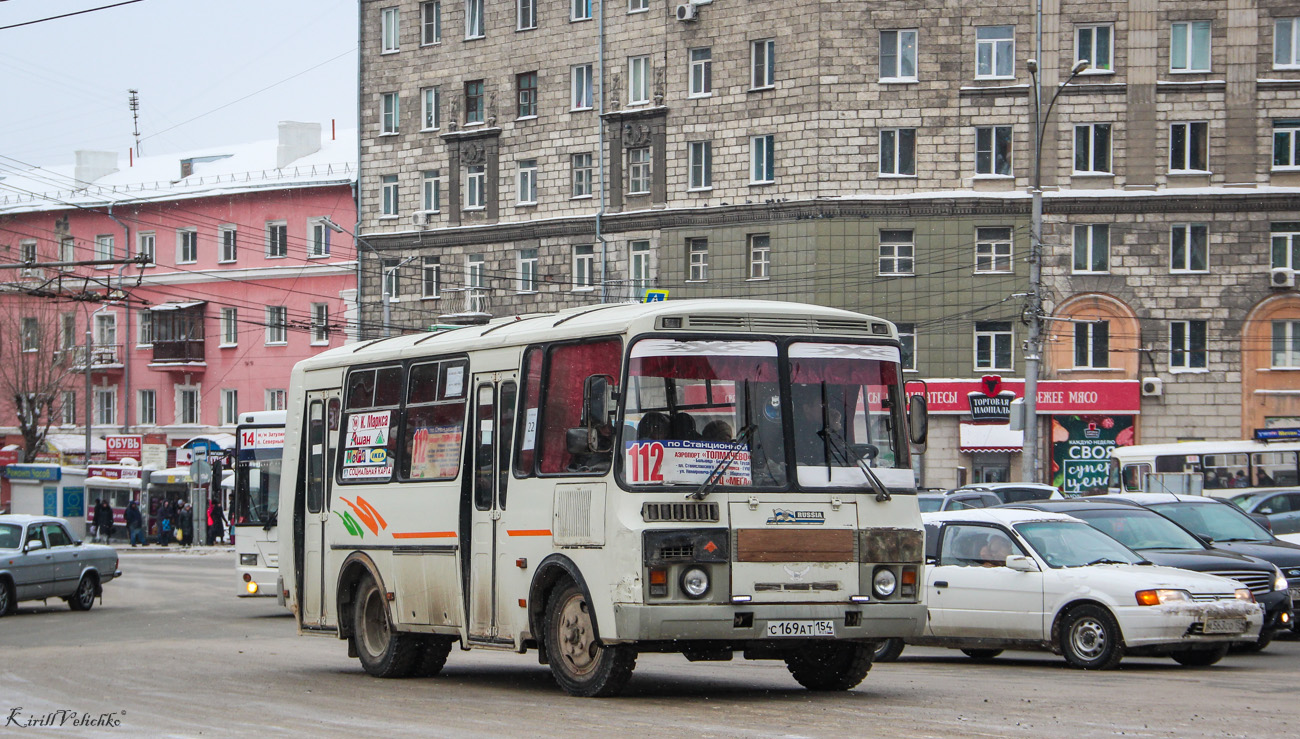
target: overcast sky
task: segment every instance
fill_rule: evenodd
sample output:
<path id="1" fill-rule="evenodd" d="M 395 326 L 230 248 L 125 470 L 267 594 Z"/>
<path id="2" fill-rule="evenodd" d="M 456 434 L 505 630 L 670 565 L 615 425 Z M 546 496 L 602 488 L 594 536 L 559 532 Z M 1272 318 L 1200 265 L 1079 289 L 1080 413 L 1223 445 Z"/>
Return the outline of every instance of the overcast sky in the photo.
<path id="1" fill-rule="evenodd" d="M 318 122 L 327 134 L 332 118 L 340 129 L 355 129 L 357 0 L 142 0 L 131 4 L 0 31 L 0 91 L 6 113 L 0 117 L 0 156 L 42 167 L 72 162 L 74 149 L 119 151 L 123 161 L 134 142 L 128 89 L 139 90 L 141 153 L 154 155 L 275 138 L 278 120 Z M 0 27 L 113 4 L 123 0 L 0 0 Z"/>

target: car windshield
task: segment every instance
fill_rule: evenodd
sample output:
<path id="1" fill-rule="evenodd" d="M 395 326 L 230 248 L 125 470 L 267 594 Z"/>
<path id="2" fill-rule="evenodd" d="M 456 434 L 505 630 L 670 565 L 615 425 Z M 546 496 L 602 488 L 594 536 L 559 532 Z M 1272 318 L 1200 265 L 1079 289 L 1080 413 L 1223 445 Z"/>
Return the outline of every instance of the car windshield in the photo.
<path id="1" fill-rule="evenodd" d="M 0 549 L 19 549 L 21 540 L 21 527 L 14 524 L 0 524 Z"/>
<path id="2" fill-rule="evenodd" d="M 1220 542 L 1271 542 L 1273 537 L 1238 508 L 1211 502 L 1207 503 L 1176 502 L 1150 506 L 1160 513 L 1172 519 L 1198 535 Z"/>
<path id="3" fill-rule="evenodd" d="M 941 509 L 943 501 L 942 497 L 933 496 L 935 497 L 918 497 L 919 510 L 923 513 L 936 512 Z"/>
<path id="4" fill-rule="evenodd" d="M 1082 519 L 1095 528 L 1134 550 L 1169 549 L 1204 549 L 1203 544 L 1186 530 L 1159 514 L 1149 511 L 1134 509 L 1130 510 L 1088 510 L 1070 511 L 1069 515 Z"/>
<path id="5" fill-rule="evenodd" d="M 1117 541 L 1085 523 L 1068 521 L 1038 521 L 1018 524 L 1014 527 L 1028 542 L 1035 551 L 1053 568 L 1086 566 L 1096 564 L 1136 564 L 1143 561 L 1141 557 Z"/>

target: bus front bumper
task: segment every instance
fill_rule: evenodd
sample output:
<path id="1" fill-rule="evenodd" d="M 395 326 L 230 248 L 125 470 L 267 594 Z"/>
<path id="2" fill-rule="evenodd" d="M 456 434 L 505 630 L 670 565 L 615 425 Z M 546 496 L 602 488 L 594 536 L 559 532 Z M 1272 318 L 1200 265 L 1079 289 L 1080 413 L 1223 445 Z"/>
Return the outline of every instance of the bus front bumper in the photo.
<path id="1" fill-rule="evenodd" d="M 263 568 L 244 568 L 237 571 L 238 577 L 239 597 L 276 597 L 278 594 L 277 590 L 278 570 Z"/>
<path id="2" fill-rule="evenodd" d="M 619 642 L 681 640 L 740 641 L 766 640 L 785 641 L 767 635 L 767 624 L 779 621 L 831 621 L 834 625 L 834 638 L 863 640 L 918 636 L 924 631 L 927 611 L 923 603 L 889 603 L 859 604 L 843 603 L 839 604 L 667 604 L 660 605 L 614 604 L 616 635 L 601 634 L 603 641 Z"/>

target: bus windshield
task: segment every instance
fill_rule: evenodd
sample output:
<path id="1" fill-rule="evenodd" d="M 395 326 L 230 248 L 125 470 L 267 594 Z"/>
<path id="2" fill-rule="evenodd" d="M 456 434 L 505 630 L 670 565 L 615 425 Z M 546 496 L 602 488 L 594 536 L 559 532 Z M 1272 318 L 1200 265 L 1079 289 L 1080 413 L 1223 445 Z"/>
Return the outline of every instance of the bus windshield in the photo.
<path id="1" fill-rule="evenodd" d="M 283 447 L 283 428 L 265 429 L 242 429 L 239 435 L 240 443 L 237 453 L 235 476 L 235 503 L 231 521 L 233 525 L 276 526 Z M 256 434 L 256 441 L 246 446 L 243 442 L 254 438 L 251 434 Z"/>

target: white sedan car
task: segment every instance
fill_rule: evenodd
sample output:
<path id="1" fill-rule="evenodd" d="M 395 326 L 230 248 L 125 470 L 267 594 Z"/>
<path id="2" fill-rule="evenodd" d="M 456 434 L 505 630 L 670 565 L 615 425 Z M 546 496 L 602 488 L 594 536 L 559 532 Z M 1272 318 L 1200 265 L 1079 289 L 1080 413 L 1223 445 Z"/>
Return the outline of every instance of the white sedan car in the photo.
<path id="1" fill-rule="evenodd" d="M 1081 521 L 1067 515 L 1015 509 L 976 509 L 922 515 L 926 527 L 928 627 L 924 635 L 905 640 L 909 644 L 959 648 L 974 659 L 991 659 L 1007 648 L 1049 649 L 1063 656 L 1073 667 L 1102 670 L 1116 666 L 1125 655 L 1167 655 L 1184 665 L 1207 666 L 1223 658 L 1232 642 L 1258 638 L 1263 610 L 1246 587 L 1226 578 L 1146 563 L 1141 556 Z M 882 645 L 883 661 L 897 656 L 901 643 Z"/>

